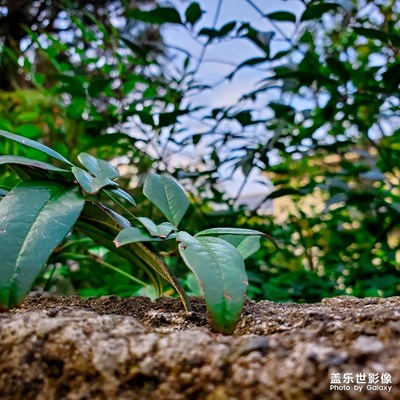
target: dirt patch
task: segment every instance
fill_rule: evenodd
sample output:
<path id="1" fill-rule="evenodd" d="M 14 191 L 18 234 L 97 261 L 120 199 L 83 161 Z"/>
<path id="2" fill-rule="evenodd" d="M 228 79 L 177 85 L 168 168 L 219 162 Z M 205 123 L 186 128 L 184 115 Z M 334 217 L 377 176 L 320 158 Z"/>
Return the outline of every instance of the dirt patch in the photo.
<path id="1" fill-rule="evenodd" d="M 266 301 L 246 303 L 241 318 L 233 335 L 225 336 L 211 331 L 203 299 L 193 298 L 193 312 L 185 313 L 179 300 L 168 298 L 159 299 L 153 302 L 143 297 L 121 299 L 115 296 L 84 300 L 74 296 L 63 298 L 40 295 L 30 295 L 20 308 L 0 314 L 0 398 L 5 400 L 48 399 L 204 399 L 209 400 L 252 399 L 400 399 L 400 296 L 386 299 L 342 297 L 327 299 L 315 304 L 279 304 Z M 343 381 L 333 389 L 333 381 L 339 378 Z"/>

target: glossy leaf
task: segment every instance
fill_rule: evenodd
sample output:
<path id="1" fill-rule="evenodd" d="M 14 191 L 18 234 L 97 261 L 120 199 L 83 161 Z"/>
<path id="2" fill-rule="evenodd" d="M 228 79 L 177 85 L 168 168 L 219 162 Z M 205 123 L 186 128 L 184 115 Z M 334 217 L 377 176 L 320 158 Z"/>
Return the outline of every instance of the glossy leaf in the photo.
<path id="1" fill-rule="evenodd" d="M 102 177 L 107 178 L 112 180 L 119 177 L 119 171 L 109 163 L 103 160 L 94 157 L 87 153 L 81 153 L 77 156 L 82 165 L 96 177 Z"/>
<path id="2" fill-rule="evenodd" d="M 67 177 L 73 177 L 70 171 L 56 167 L 50 164 L 43 162 L 34 160 L 29 158 L 18 156 L 13 156 L 5 155 L 0 157 L 0 164 L 7 164 L 11 166 L 14 165 L 20 165 L 29 167 L 35 169 L 40 169 L 44 171 L 53 172 L 57 173 L 62 176 Z"/>
<path id="3" fill-rule="evenodd" d="M 152 236 L 163 238 L 167 238 L 172 232 L 176 232 L 177 228 L 169 222 L 165 222 L 158 225 L 154 223 L 155 222 L 150 219 L 145 217 L 138 217 L 137 219 L 148 231 Z"/>
<path id="4" fill-rule="evenodd" d="M 188 268 L 194 273 L 202 288 L 204 295 L 207 307 L 211 317 L 211 323 L 214 329 L 225 334 L 232 333 L 240 316 L 244 303 L 246 290 L 248 285 L 243 258 L 237 249 L 229 243 L 219 238 L 209 237 L 208 236 L 194 237 L 185 232 L 180 232 L 177 239 L 179 242 L 179 252 Z"/>
<path id="5" fill-rule="evenodd" d="M 104 177 L 94 178 L 88 173 L 84 170 L 78 167 L 73 166 L 71 170 L 73 174 L 84 191 L 89 194 L 95 194 L 99 192 L 103 188 L 109 186 L 116 186 L 117 184 L 113 181 L 109 179 Z"/>
<path id="6" fill-rule="evenodd" d="M 229 235 L 250 236 L 263 236 L 271 241 L 277 246 L 275 240 L 269 235 L 260 231 L 250 229 L 234 228 L 228 228 L 222 227 L 224 228 L 213 228 L 207 229 L 196 234 L 195 237 L 202 236 L 212 236 Z"/>
<path id="7" fill-rule="evenodd" d="M 136 253 L 137 247 L 129 246 L 122 248 L 116 248 L 113 242 L 114 238 L 123 228 L 127 228 L 131 226 L 130 222 L 120 215 L 114 212 L 110 209 L 98 203 L 90 201 L 86 201 L 83 211 L 76 224 L 76 229 L 80 231 L 108 249 L 112 251 L 131 262 L 140 269 L 148 276 L 159 296 L 161 296 L 163 291 L 162 281 L 158 275 L 142 261 Z"/>
<path id="8" fill-rule="evenodd" d="M 35 149 L 48 155 L 51 157 L 63 162 L 67 164 L 72 166 L 73 164 L 61 155 L 52 149 L 36 141 L 17 135 L 6 131 L 0 130 L 0 136 L 24 145 Z"/>
<path id="9" fill-rule="evenodd" d="M 218 237 L 228 242 L 237 248 L 241 254 L 244 260 L 249 257 L 260 249 L 260 236 L 251 236 L 229 235 L 220 235 Z"/>
<path id="10" fill-rule="evenodd" d="M 20 303 L 29 291 L 34 281 L 44 266 L 47 260 L 55 248 L 68 233 L 78 218 L 83 208 L 84 201 L 77 187 L 65 186 L 54 182 L 44 181 L 28 181 L 21 183 L 9 192 L 0 203 L 0 218 L 2 222 L 0 232 L 1 269 L 0 280 L 0 307 L 5 309 L 16 306 Z"/>
<path id="11" fill-rule="evenodd" d="M 114 189 L 109 189 L 110 192 L 115 195 L 127 201 L 134 206 L 136 206 L 136 203 L 132 196 L 128 193 L 120 188 L 116 188 Z"/>
<path id="12" fill-rule="evenodd" d="M 190 301 L 179 282 L 170 270 L 163 259 L 148 246 L 142 243 L 130 243 L 122 246 L 116 247 L 113 241 L 118 234 L 126 229 L 130 229 L 131 223 L 120 215 L 114 212 L 108 208 L 98 203 L 90 201 L 86 201 L 84 209 L 76 224 L 77 229 L 108 249 L 112 251 L 131 262 L 145 273 L 149 277 L 159 296 L 162 295 L 162 277 L 176 290 L 186 310 L 190 310 L 191 306 Z"/>
<path id="13" fill-rule="evenodd" d="M 114 242 L 117 248 L 124 245 L 133 243 L 150 242 L 162 241 L 164 239 L 150 235 L 146 229 L 142 228 L 134 227 L 130 227 L 122 230 L 115 239 Z"/>
<path id="14" fill-rule="evenodd" d="M 189 200 L 181 187 L 173 177 L 166 175 L 151 174 L 146 179 L 143 190 L 144 195 L 154 204 L 159 208 L 168 220 L 176 226 L 178 226 L 189 206 Z"/>

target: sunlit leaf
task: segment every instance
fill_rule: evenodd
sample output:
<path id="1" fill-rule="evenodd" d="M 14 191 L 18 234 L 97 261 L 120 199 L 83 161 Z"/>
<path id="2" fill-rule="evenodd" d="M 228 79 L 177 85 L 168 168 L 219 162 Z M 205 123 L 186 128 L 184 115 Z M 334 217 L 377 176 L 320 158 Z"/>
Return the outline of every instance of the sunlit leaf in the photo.
<path id="1" fill-rule="evenodd" d="M 143 190 L 144 195 L 154 204 L 159 208 L 168 220 L 176 226 L 178 226 L 189 206 L 189 201 L 186 195 L 178 183 L 173 177 L 166 175 L 151 174 L 146 178 Z"/>
<path id="2" fill-rule="evenodd" d="M 51 157 L 63 162 L 69 165 L 74 165 L 61 155 L 52 149 L 40 143 L 30 139 L 4 131 L 0 130 L 0 136 L 4 137 L 8 139 L 24 145 L 33 148 L 50 156 Z"/>
<path id="3" fill-rule="evenodd" d="M 87 153 L 81 153 L 77 156 L 82 165 L 96 177 L 100 177 L 107 178 L 113 180 L 119 177 L 119 171 L 109 163 L 101 159 L 96 158 Z"/>
<path id="4" fill-rule="evenodd" d="M 83 169 L 74 166 L 71 169 L 72 172 L 79 184 L 86 193 L 91 194 L 95 194 L 99 192 L 103 188 L 109 186 L 118 186 L 115 182 L 107 178 L 103 177 L 93 177 Z"/>

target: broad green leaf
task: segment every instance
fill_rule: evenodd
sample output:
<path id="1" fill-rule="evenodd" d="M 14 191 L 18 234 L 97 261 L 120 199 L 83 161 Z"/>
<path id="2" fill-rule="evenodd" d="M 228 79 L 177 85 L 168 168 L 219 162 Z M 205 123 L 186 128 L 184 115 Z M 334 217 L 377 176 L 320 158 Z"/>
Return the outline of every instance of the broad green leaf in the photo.
<path id="1" fill-rule="evenodd" d="M 0 130 L 0 136 L 4 137 L 8 139 L 24 145 L 35 149 L 48 155 L 51 157 L 63 162 L 71 166 L 74 165 L 61 155 L 55 151 L 48 147 L 40 143 L 35 141 L 6 131 Z"/>
<path id="2" fill-rule="evenodd" d="M 196 237 L 203 236 L 213 236 L 228 235 L 251 236 L 263 236 L 271 241 L 277 246 L 275 241 L 270 235 L 257 230 L 237 228 L 226 228 L 212 228 L 199 232 L 195 235 Z"/>
<path id="3" fill-rule="evenodd" d="M 225 240 L 231 244 L 236 247 L 241 254 L 244 260 L 249 257 L 260 249 L 260 236 L 252 236 L 230 235 L 220 235 L 219 238 Z"/>
<path id="4" fill-rule="evenodd" d="M 266 13 L 266 17 L 272 20 L 279 21 L 285 21 L 292 22 L 296 22 L 296 17 L 293 13 L 284 11 L 277 11 L 279 12 L 274 12 L 267 14 Z"/>
<path id="5" fill-rule="evenodd" d="M 186 22 L 192 25 L 192 26 L 196 24 L 196 23 L 201 17 L 203 12 L 198 2 L 192 2 L 188 7 L 185 12 L 185 14 Z"/>
<path id="6" fill-rule="evenodd" d="M 90 175 L 84 170 L 78 167 L 73 166 L 71 170 L 73 174 L 84 191 L 89 194 L 95 194 L 99 192 L 103 188 L 109 186 L 116 186 L 117 183 L 109 179 L 104 177 L 94 178 Z"/>
<path id="7" fill-rule="evenodd" d="M 33 160 L 29 158 L 18 156 L 13 156 L 5 155 L 0 157 L 0 164 L 17 165 L 23 165 L 35 169 L 40 169 L 45 171 L 49 171 L 58 173 L 66 177 L 73 177 L 70 171 L 56 167 L 50 164 L 44 162 Z"/>
<path id="8" fill-rule="evenodd" d="M 119 171 L 110 164 L 104 160 L 98 159 L 94 157 L 87 153 L 81 153 L 77 156 L 82 165 L 96 177 L 108 178 L 112 180 L 119 177 Z"/>
<path id="9" fill-rule="evenodd" d="M 0 236 L 0 255 L 1 259 L 0 290 L 0 307 L 6 309 L 18 305 L 24 298 L 49 257 L 55 248 L 68 233 L 78 218 L 84 206 L 84 201 L 77 187 L 46 181 L 28 181 L 21 183 L 9 192 L 0 203 L 0 219 L 1 223 Z"/>
<path id="10" fill-rule="evenodd" d="M 150 242 L 163 241 L 160 237 L 155 237 L 149 234 L 145 229 L 136 227 L 129 227 L 122 230 L 115 239 L 114 242 L 117 248 L 124 245 L 132 243 Z"/>
<path id="11" fill-rule="evenodd" d="M 157 291 L 158 295 L 162 296 L 162 282 L 161 277 L 165 279 L 176 291 L 180 297 L 186 310 L 191 310 L 191 306 L 190 301 L 179 282 L 172 273 L 162 258 L 152 250 L 149 246 L 142 243 L 131 243 L 120 247 L 116 247 L 113 241 L 123 228 L 130 228 L 130 223 L 126 219 L 106 207 L 91 201 L 86 201 L 84 209 L 76 224 L 77 229 L 108 249 L 112 251 L 131 262 L 140 269 L 146 273 Z"/>
<path id="12" fill-rule="evenodd" d="M 125 12 L 125 17 L 131 18 L 152 24 L 156 24 L 173 23 L 182 24 L 181 18 L 178 12 L 175 8 L 169 7 L 158 7 L 151 10 L 143 11 L 137 8 L 133 8 Z"/>
<path id="13" fill-rule="evenodd" d="M 159 237 L 163 239 L 167 238 L 172 232 L 176 232 L 177 228 L 169 222 L 165 222 L 158 225 L 154 223 L 155 222 L 150 219 L 145 217 L 138 217 L 137 219 L 148 231 L 152 236 Z"/>
<path id="14" fill-rule="evenodd" d="M 81 168 L 77 167 L 72 167 L 72 169 L 71 170 L 77 180 L 79 184 L 85 192 L 90 193 L 92 193 L 93 181 L 93 177 L 87 172 Z"/>
<path id="15" fill-rule="evenodd" d="M 160 297 L 163 291 L 162 282 L 159 277 L 152 269 L 145 265 L 136 254 L 135 249 L 129 246 L 122 248 L 116 248 L 113 242 L 116 235 L 123 229 L 131 226 L 130 222 L 120 215 L 114 212 L 110 209 L 98 203 L 90 201 L 86 201 L 83 211 L 76 224 L 76 229 L 80 231 L 108 249 L 131 262 L 145 273 L 149 278 Z"/>
<path id="16" fill-rule="evenodd" d="M 207 307 L 211 317 L 211 322 L 214 329 L 225 334 L 232 333 L 239 318 L 243 307 L 248 282 L 243 259 L 240 253 L 234 246 L 222 239 L 208 236 L 194 237 L 185 232 L 179 232 L 177 239 L 179 242 L 179 252 L 188 268 L 195 274 L 202 288 L 204 295 Z"/>
<path id="17" fill-rule="evenodd" d="M 186 195 L 178 183 L 172 176 L 165 175 L 150 174 L 146 179 L 143 190 L 144 195 L 154 204 L 159 208 L 168 220 L 176 226 L 178 226 L 189 206 L 189 201 Z"/>

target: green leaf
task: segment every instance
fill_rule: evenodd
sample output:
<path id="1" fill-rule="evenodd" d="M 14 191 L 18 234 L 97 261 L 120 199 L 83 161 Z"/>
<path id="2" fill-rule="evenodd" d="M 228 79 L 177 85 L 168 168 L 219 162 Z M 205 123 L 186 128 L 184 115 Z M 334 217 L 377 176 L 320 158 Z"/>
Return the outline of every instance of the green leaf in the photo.
<path id="1" fill-rule="evenodd" d="M 0 237 L 1 266 L 0 283 L 0 307 L 7 309 L 18 305 L 24 298 L 49 257 L 55 248 L 68 233 L 78 218 L 84 206 L 84 201 L 77 187 L 65 186 L 54 182 L 42 181 L 30 181 L 21 183 L 9 192 L 0 203 L 0 218 L 1 222 Z"/>
<path id="2" fill-rule="evenodd" d="M 72 169 L 71 170 L 79 184 L 85 192 L 90 193 L 94 192 L 93 191 L 92 189 L 93 185 L 93 177 L 86 171 L 81 168 L 77 167 L 72 167 Z"/>
<path id="3" fill-rule="evenodd" d="M 308 5 L 306 9 L 303 13 L 301 17 L 301 21 L 305 21 L 315 19 L 321 18 L 323 14 L 329 11 L 333 10 L 337 10 L 339 6 L 339 4 L 333 3 L 319 3 L 321 4 L 309 5 Z"/>
<path id="4" fill-rule="evenodd" d="M 147 59 L 148 51 L 147 49 L 125 38 L 120 38 L 121 41 L 135 54 L 145 60 Z"/>
<path id="5" fill-rule="evenodd" d="M 143 190 L 144 195 L 154 204 L 155 204 L 170 222 L 177 226 L 186 212 L 189 206 L 189 201 L 183 190 L 174 178 L 168 175 L 163 175 L 151 174 L 146 178 Z"/>
<path id="6" fill-rule="evenodd" d="M 232 333 L 240 316 L 243 306 L 248 283 L 243 258 L 237 249 L 229 243 L 219 238 L 207 237 L 193 237 L 185 232 L 180 232 L 177 239 L 179 242 L 179 252 L 188 268 L 194 273 L 202 288 L 204 295 L 207 307 L 211 317 L 211 323 L 214 329 L 225 334 Z"/>
<path id="7" fill-rule="evenodd" d="M 381 41 L 384 43 L 388 43 L 390 39 L 390 35 L 387 33 L 381 30 L 374 29 L 362 27 L 354 27 L 353 29 L 355 33 L 356 33 L 365 37 L 369 39 L 376 39 Z"/>
<path id="8" fill-rule="evenodd" d="M 134 243 L 149 242 L 164 241 L 160 237 L 156 237 L 149 234 L 148 231 L 143 228 L 133 227 L 129 227 L 122 230 L 117 236 L 114 241 L 116 247 L 125 246 L 123 245 Z"/>
<path id="9" fill-rule="evenodd" d="M 212 228 L 199 232 L 195 235 L 196 237 L 201 236 L 212 236 L 229 235 L 250 236 L 263 236 L 271 241 L 277 246 L 275 241 L 270 235 L 257 230 L 237 228 L 228 228 L 222 227 L 224 228 Z"/>
<path id="10" fill-rule="evenodd" d="M 0 119 L 0 130 L 6 130 L 11 131 L 9 130 L 14 130 L 14 127 L 10 121 L 5 119 Z"/>
<path id="11" fill-rule="evenodd" d="M 181 18 L 178 12 L 175 8 L 169 7 L 158 7 L 148 11 L 143 11 L 137 8 L 132 9 L 127 11 L 125 14 L 126 17 L 131 18 L 152 24 L 156 24 L 173 23 L 182 24 Z"/>
<path id="12" fill-rule="evenodd" d="M 252 120 L 252 116 L 251 111 L 245 110 L 236 114 L 234 117 L 243 127 L 254 124 L 256 122 Z"/>
<path id="13" fill-rule="evenodd" d="M 382 75 L 382 76 L 389 91 L 389 92 L 393 91 L 397 89 L 400 83 L 400 62 L 394 62 L 396 63 L 389 64 L 387 65 L 387 69 Z"/>
<path id="14" fill-rule="evenodd" d="M 16 142 L 35 149 L 48 155 L 51 157 L 63 162 L 67 164 L 72 166 L 73 164 L 61 155 L 55 151 L 48 147 L 40 143 L 30 139 L 1 130 L 0 131 L 0 136 L 7 138 Z"/>
<path id="15" fill-rule="evenodd" d="M 220 38 L 225 36 L 229 34 L 236 26 L 236 22 L 233 21 L 226 24 L 220 29 L 219 30 L 211 28 L 204 28 L 200 30 L 199 35 L 200 36 L 207 36 L 209 41 L 210 41 L 216 38 Z"/>
<path id="16" fill-rule="evenodd" d="M 47 171 L 56 172 L 66 177 L 73 177 L 70 171 L 56 167 L 50 164 L 44 162 L 33 160 L 29 158 L 18 156 L 13 156 L 5 155 L 0 157 L 0 164 L 18 165 L 22 165 L 30 167 L 34 169 L 39 169 Z"/>
<path id="17" fill-rule="evenodd" d="M 88 93 L 92 98 L 96 98 L 99 94 L 103 92 L 109 87 L 111 83 L 111 79 L 100 78 L 96 78 L 98 79 L 95 79 L 89 84 L 88 89 Z"/>
<path id="18" fill-rule="evenodd" d="M 222 37 L 226 35 L 232 31 L 236 26 L 236 22 L 234 21 L 230 22 L 229 22 L 222 26 L 219 31 L 219 36 Z"/>
<path id="19" fill-rule="evenodd" d="M 83 211 L 76 224 L 76 229 L 80 231 L 111 251 L 126 259 L 131 262 L 145 273 L 149 278 L 160 297 L 163 291 L 163 287 L 161 279 L 157 273 L 147 266 L 137 254 L 137 249 L 139 245 L 131 245 L 124 248 L 116 248 L 113 242 L 116 235 L 123 229 L 131 226 L 130 222 L 122 216 L 108 208 L 98 203 L 90 201 L 86 201 Z"/>
<path id="20" fill-rule="evenodd" d="M 145 217 L 138 217 L 137 219 L 148 231 L 151 235 L 152 236 L 159 237 L 163 239 L 167 238 L 172 232 L 176 232 L 177 228 L 169 222 L 165 222 L 158 225 L 154 223 L 155 222 L 150 219 Z"/>
<path id="21" fill-rule="evenodd" d="M 117 189 L 109 189 L 110 192 L 119 197 L 127 201 L 134 206 L 136 206 L 136 203 L 132 196 L 130 194 L 119 188 L 115 188 Z"/>
<path id="22" fill-rule="evenodd" d="M 185 14 L 186 22 L 193 26 L 201 17 L 203 13 L 203 12 L 198 2 L 192 2 L 188 7 L 186 10 Z"/>
<path id="23" fill-rule="evenodd" d="M 107 178 L 103 177 L 97 177 L 93 178 L 89 173 L 82 169 L 74 166 L 71 169 L 72 172 L 79 184 L 86 193 L 91 194 L 95 194 L 99 192 L 103 188 L 109 186 L 117 186 L 117 183 Z"/>
<path id="24" fill-rule="evenodd" d="M 164 278 L 176 291 L 180 297 L 186 310 L 191 310 L 191 306 L 190 301 L 179 282 L 168 268 L 163 259 L 148 246 L 142 243 L 131 243 L 117 248 L 113 242 L 115 237 L 121 232 L 121 229 L 125 229 L 131 226 L 130 222 L 123 217 L 104 206 L 96 202 L 86 200 L 84 209 L 76 224 L 77 229 L 108 249 L 131 262 L 145 273 L 149 277 L 157 292 L 160 297 L 162 294 L 162 282 L 161 278 Z"/>
<path id="25" fill-rule="evenodd" d="M 82 165 L 96 177 L 100 177 L 107 178 L 112 180 L 119 177 L 119 171 L 114 167 L 110 164 L 104 160 L 96 158 L 87 153 L 81 153 L 78 155 L 78 159 Z"/>
<path id="26" fill-rule="evenodd" d="M 275 12 L 264 15 L 271 20 L 280 21 L 296 22 L 296 17 L 293 13 L 284 11 L 277 11 L 279 12 Z"/>
<path id="27" fill-rule="evenodd" d="M 223 239 L 231 244 L 236 247 L 241 254 L 244 260 L 249 257 L 260 249 L 260 236 L 251 236 L 229 235 L 220 235 L 219 238 Z"/>
<path id="28" fill-rule="evenodd" d="M 29 124 L 24 124 L 26 125 L 21 125 L 16 128 L 15 132 L 19 135 L 23 136 L 23 137 L 32 139 L 37 138 L 43 135 L 43 130 L 39 127 L 35 125 Z"/>

